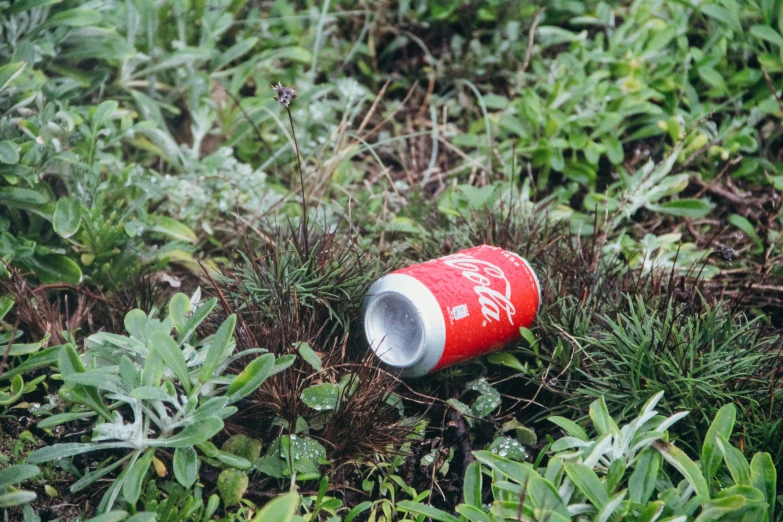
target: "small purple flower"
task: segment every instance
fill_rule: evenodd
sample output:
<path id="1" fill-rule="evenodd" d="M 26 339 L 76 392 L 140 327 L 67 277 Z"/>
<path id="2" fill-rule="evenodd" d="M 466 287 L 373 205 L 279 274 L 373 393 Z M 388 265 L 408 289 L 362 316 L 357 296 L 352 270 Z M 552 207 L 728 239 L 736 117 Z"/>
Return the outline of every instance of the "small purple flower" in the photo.
<path id="1" fill-rule="evenodd" d="M 277 86 L 272 86 L 273 90 L 276 92 L 275 101 L 278 101 L 283 107 L 288 108 L 293 100 L 297 97 L 295 87 L 287 87 L 283 86 L 279 81 Z"/>

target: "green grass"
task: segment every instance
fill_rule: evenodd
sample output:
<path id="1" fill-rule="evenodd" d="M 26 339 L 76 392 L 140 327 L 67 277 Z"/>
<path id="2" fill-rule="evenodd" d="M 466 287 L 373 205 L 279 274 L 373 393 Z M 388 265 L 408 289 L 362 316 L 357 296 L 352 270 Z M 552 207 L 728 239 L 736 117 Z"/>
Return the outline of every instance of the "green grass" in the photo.
<path id="1" fill-rule="evenodd" d="M 141 474 L 136 506 L 119 497 L 118 508 L 169 515 L 172 510 L 227 520 L 250 520 L 273 495 L 298 488 L 308 520 L 423 520 L 396 508 L 422 502 L 454 514 L 474 452 L 496 446 L 513 433 L 546 466 L 548 437 L 561 434 L 542 419 L 554 412 L 579 421 L 599 396 L 618 419 L 634 413 L 657 391 L 665 391 L 661 412 L 692 411 L 678 426 L 678 446 L 702 448 L 710 422 L 723 404 L 734 403 L 738 413 L 732 442 L 748 456 L 763 450 L 781 464 L 778 362 L 783 304 L 780 193 L 783 188 L 783 93 L 783 2 L 779 0 L 679 0 L 510 2 L 499 0 L 302 1 L 0 0 L 0 340 L 8 349 L 0 379 L 0 413 L 4 418 L 0 466 L 23 464 L 28 451 L 13 439 L 43 445 L 72 442 L 100 427 L 90 415 L 56 431 L 35 426 L 48 415 L 81 410 L 56 364 L 65 344 L 84 351 L 86 338 L 99 332 L 125 334 L 125 314 L 138 307 L 154 321 L 166 320 L 169 297 L 182 289 L 196 304 L 214 296 L 217 308 L 197 331 L 205 346 L 230 314 L 237 313 L 236 346 L 297 358 L 289 370 L 270 377 L 198 454 L 200 486 L 176 485 L 171 475 Z M 529 258 L 545 285 L 544 302 L 536 324 L 504 355 L 474 362 L 404 384 L 376 369 L 362 335 L 359 310 L 366 287 L 384 271 L 489 242 Z M 11 507 L 9 517 L 77 516 L 52 508 L 106 493 L 100 480 L 85 494 L 68 490 L 94 462 L 75 457 L 47 467 L 29 489 L 39 495 L 27 508 Z M 241 461 L 212 451 L 237 430 L 262 443 L 262 456 L 240 472 L 251 477 L 242 502 L 228 509 L 217 488 L 219 474 Z M 273 99 L 277 82 L 297 88 L 289 112 Z M 501 405 L 489 412 L 472 409 L 477 394 L 501 397 Z M 108 452 L 95 462 L 116 479 L 118 455 Z M 187 392 L 180 375 L 165 373 L 166 393 Z M 307 450 L 332 462 L 309 458 L 297 468 L 293 453 Z M 173 449 L 152 466 L 174 467 Z M 264 512 L 291 507 L 288 496 Z M 230 367 L 239 374 L 250 357 Z M 319 445 L 303 447 L 294 435 Z"/>

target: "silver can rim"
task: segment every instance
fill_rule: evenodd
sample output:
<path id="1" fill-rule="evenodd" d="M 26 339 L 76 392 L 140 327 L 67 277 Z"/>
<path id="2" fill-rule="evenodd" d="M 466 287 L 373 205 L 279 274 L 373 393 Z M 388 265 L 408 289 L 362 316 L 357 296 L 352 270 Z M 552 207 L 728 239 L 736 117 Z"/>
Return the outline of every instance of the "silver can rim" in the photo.
<path id="1" fill-rule="evenodd" d="M 420 377 L 430 372 L 438 363 L 443 355 L 446 339 L 446 327 L 440 305 L 430 290 L 416 278 L 405 274 L 392 273 L 383 277 L 374 283 L 369 290 L 364 300 L 364 325 L 365 335 L 372 350 L 389 370 L 402 377 Z M 373 338 L 373 334 L 370 330 L 371 321 L 368 314 L 373 313 L 373 304 L 377 299 L 386 294 L 396 294 L 408 300 L 412 304 L 419 316 L 423 331 L 421 344 L 414 357 L 405 363 L 393 365 L 384 360 L 382 343 Z"/>

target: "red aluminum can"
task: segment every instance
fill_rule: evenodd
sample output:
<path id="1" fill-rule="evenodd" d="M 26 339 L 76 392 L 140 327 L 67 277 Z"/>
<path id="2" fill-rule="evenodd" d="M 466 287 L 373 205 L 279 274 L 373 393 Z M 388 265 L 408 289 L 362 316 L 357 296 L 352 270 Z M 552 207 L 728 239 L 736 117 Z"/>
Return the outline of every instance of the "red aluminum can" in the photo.
<path id="1" fill-rule="evenodd" d="M 499 349 L 520 337 L 519 328 L 531 326 L 540 305 L 541 298 L 539 281 L 530 264 L 517 254 L 497 247 L 483 245 L 393 272 L 373 283 L 364 302 L 364 328 L 371 348 L 383 363 L 407 377 L 418 377 Z"/>

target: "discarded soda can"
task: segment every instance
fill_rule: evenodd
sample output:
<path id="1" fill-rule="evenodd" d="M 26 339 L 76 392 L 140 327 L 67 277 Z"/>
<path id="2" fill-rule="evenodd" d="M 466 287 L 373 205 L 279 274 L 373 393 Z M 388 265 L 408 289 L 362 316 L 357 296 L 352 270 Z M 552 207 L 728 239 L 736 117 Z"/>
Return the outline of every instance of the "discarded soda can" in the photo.
<path id="1" fill-rule="evenodd" d="M 384 364 L 406 377 L 418 377 L 498 349 L 520 337 L 519 328 L 531 326 L 540 304 L 540 286 L 536 275 L 527 261 L 515 253 L 491 246 L 483 245 L 393 272 L 381 278 L 372 285 L 364 301 L 364 324 L 366 336 L 371 348 Z"/>

